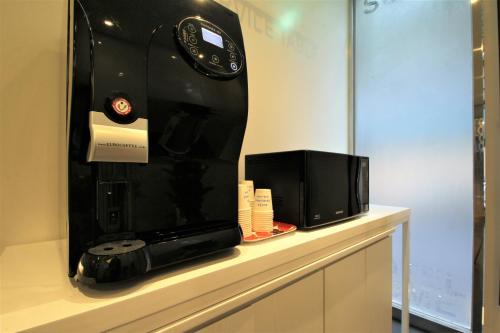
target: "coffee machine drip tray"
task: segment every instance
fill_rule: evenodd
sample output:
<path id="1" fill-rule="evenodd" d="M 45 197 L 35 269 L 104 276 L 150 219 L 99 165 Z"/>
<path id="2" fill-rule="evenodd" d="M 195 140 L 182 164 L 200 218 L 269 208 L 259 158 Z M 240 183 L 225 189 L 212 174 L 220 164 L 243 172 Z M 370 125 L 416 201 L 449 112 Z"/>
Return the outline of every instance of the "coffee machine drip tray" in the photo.
<path id="1" fill-rule="evenodd" d="M 181 238 L 175 241 L 171 240 L 147 245 L 143 240 L 124 240 L 104 243 L 90 249 L 81 257 L 78 267 L 76 280 L 90 285 L 97 283 L 112 282 L 129 279 L 155 269 L 214 253 L 234 246 L 240 243 L 239 229 L 231 229 L 219 230 L 191 237 Z"/>

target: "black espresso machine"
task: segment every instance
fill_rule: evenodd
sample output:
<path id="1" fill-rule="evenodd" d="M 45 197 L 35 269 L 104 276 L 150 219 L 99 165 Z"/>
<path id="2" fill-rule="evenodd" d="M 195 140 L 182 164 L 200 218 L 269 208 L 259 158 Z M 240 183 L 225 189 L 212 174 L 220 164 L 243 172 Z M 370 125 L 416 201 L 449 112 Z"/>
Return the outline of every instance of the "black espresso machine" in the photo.
<path id="1" fill-rule="evenodd" d="M 69 274 L 86 283 L 111 282 L 130 278 L 151 270 L 236 246 L 242 240 L 237 218 L 238 161 L 247 121 L 248 91 L 243 40 L 238 15 L 213 1 L 181 0 L 75 0 L 70 8 L 69 45 L 70 77 L 68 81 L 69 115 L 68 161 L 69 167 Z"/>

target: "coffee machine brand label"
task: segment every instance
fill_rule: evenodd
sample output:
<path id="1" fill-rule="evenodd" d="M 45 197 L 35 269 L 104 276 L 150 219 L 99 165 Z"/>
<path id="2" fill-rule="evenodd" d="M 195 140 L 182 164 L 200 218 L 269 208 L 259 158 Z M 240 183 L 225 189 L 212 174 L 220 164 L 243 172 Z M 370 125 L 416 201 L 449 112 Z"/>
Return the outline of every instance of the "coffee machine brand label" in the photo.
<path id="1" fill-rule="evenodd" d="M 90 162 L 117 162 L 148 163 L 148 144 L 147 119 L 139 118 L 134 122 L 130 124 L 119 124 L 112 121 L 101 112 L 91 111 L 89 114 L 89 123 L 91 138 L 89 145 L 87 160 Z"/>

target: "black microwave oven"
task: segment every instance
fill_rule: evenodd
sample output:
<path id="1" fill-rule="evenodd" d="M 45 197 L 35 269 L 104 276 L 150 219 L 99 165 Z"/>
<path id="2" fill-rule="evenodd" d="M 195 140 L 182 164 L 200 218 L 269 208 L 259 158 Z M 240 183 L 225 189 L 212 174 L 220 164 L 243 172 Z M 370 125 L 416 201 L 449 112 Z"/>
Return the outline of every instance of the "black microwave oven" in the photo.
<path id="1" fill-rule="evenodd" d="M 270 188 L 272 192 L 274 215 L 275 220 L 296 225 L 300 229 L 308 229 L 345 220 L 369 211 L 369 158 L 365 157 L 335 153 L 305 150 L 247 155 L 245 159 L 245 178 L 253 180 L 256 188 Z"/>

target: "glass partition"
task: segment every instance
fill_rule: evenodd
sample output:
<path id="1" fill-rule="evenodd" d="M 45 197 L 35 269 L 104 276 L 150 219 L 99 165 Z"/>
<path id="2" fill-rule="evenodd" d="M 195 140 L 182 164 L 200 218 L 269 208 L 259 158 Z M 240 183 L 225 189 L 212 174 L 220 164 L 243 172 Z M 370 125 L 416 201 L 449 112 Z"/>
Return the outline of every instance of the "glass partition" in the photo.
<path id="1" fill-rule="evenodd" d="M 403 206 L 412 208 L 410 235 L 410 310 L 414 314 L 462 331 L 467 331 L 471 324 L 471 310 L 473 246 L 473 71 L 471 9 L 470 1 L 407 1 L 385 0 L 381 1 L 355 0 L 355 153 L 370 156 L 371 202 L 377 204 Z M 393 278 L 394 282 L 394 304 L 400 303 L 401 273 L 401 246 L 400 235 L 396 233 L 394 245 Z"/>

